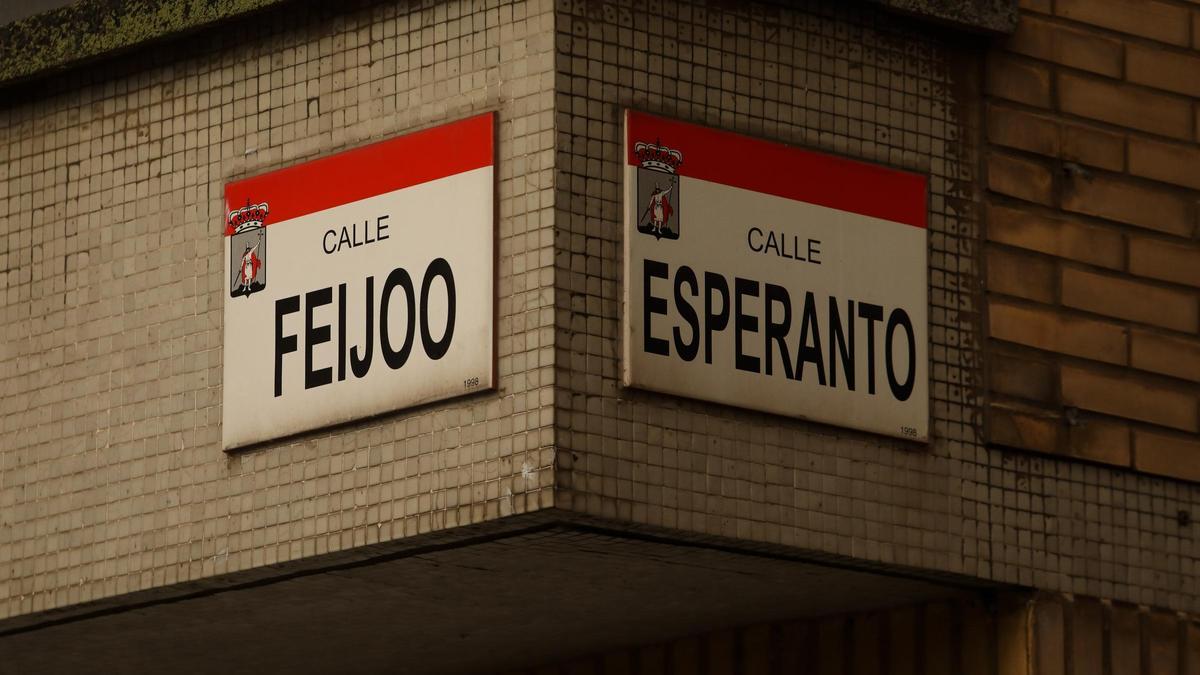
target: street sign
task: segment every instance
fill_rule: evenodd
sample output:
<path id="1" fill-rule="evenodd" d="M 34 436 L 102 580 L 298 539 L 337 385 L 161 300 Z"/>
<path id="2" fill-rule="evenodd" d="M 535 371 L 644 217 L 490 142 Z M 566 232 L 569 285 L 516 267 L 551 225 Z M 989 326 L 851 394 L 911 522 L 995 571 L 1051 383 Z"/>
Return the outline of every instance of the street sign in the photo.
<path id="1" fill-rule="evenodd" d="M 921 441 L 929 438 L 926 207 L 926 177 L 911 173 L 630 111 L 626 113 L 623 341 L 623 384 L 636 387 Z"/>
<path id="2" fill-rule="evenodd" d="M 223 375 L 223 446 L 228 449 L 492 387 L 494 374 L 494 115 L 485 114 L 239 181 L 226 185 Z"/>

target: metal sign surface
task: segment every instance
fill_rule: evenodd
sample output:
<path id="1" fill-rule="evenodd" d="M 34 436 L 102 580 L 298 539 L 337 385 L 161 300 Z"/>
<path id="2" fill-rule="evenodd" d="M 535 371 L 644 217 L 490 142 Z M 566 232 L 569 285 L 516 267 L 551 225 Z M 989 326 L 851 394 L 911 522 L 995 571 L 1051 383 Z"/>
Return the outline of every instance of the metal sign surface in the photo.
<path id="1" fill-rule="evenodd" d="M 486 114 L 235 182 L 226 186 L 223 376 L 223 446 L 227 449 L 492 387 L 494 375 L 494 115 Z"/>
<path id="2" fill-rule="evenodd" d="M 929 437 L 926 205 L 926 179 L 922 176 L 630 111 L 625 124 L 625 248 L 622 374 L 626 385 L 922 441 Z"/>

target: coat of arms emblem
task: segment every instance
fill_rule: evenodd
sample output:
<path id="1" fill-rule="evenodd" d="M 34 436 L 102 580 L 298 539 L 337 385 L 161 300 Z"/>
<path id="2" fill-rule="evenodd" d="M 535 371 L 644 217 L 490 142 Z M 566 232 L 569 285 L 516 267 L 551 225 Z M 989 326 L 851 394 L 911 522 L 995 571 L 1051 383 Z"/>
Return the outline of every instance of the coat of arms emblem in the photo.
<path id="1" fill-rule="evenodd" d="M 634 146 L 634 153 L 638 160 L 637 175 L 637 188 L 638 202 L 643 208 L 636 225 L 639 232 L 653 236 L 657 239 L 680 239 L 680 189 L 677 171 L 683 161 L 682 152 L 656 143 L 637 142 Z"/>
<path id="2" fill-rule="evenodd" d="M 266 266 L 267 256 L 265 219 L 268 213 L 268 206 L 266 202 L 258 204 L 249 204 L 228 214 L 227 231 L 231 239 L 230 268 L 231 272 L 230 287 L 230 297 L 247 296 L 264 289 L 266 285 Z"/>

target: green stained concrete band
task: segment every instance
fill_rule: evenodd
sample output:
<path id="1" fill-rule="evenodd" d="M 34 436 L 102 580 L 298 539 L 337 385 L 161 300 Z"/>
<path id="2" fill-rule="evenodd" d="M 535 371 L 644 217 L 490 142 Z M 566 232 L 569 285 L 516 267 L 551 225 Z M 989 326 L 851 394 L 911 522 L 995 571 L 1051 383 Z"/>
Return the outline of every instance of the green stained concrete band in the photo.
<path id="1" fill-rule="evenodd" d="M 80 0 L 65 7 L 35 15 L 0 27 L 0 84 L 27 79 L 40 73 L 126 49 L 142 43 L 182 33 L 289 0 Z M 1015 28 L 1017 17 L 1017 0 L 869 0 L 876 4 L 898 12 L 931 19 L 960 28 L 997 33 L 1009 33 Z"/>
<path id="2" fill-rule="evenodd" d="M 65 7 L 35 15 L 0 27 L 0 83 L 25 79 L 43 72 L 132 47 L 141 43 L 189 31 L 239 15 L 281 3 L 288 0 L 81 0 Z"/>

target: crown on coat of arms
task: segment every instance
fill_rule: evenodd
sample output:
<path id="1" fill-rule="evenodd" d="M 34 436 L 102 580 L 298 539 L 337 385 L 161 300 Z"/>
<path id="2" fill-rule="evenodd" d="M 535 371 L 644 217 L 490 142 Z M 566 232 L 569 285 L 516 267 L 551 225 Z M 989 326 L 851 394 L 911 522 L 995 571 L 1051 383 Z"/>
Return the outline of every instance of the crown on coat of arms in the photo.
<path id="1" fill-rule="evenodd" d="M 634 147 L 634 153 L 642 167 L 649 169 L 670 173 L 676 173 L 678 166 L 683 163 L 682 152 L 654 143 L 637 142 Z"/>
<path id="2" fill-rule="evenodd" d="M 261 226 L 267 216 L 269 210 L 267 202 L 256 204 L 247 204 L 247 206 L 231 211 L 228 216 L 228 226 L 231 231 L 237 231 L 248 228 Z"/>

